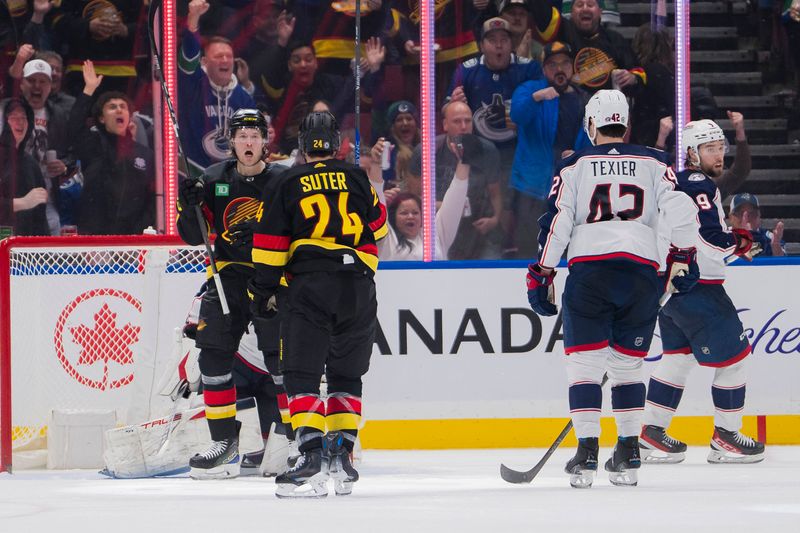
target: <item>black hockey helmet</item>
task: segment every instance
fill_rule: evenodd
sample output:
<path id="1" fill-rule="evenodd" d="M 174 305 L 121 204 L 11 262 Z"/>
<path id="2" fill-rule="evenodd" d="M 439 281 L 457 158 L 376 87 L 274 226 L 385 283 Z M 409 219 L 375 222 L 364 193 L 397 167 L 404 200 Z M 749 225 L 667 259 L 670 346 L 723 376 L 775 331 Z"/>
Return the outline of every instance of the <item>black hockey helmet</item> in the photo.
<path id="1" fill-rule="evenodd" d="M 262 113 L 256 109 L 243 108 L 237 110 L 233 115 L 228 125 L 230 138 L 233 138 L 236 130 L 246 128 L 258 128 L 265 140 L 268 138 L 268 124 Z"/>
<path id="2" fill-rule="evenodd" d="M 308 154 L 334 154 L 338 152 L 341 143 L 339 127 L 335 117 L 328 111 L 311 112 L 304 118 L 300 126 L 298 134 L 298 146 L 301 152 Z"/>

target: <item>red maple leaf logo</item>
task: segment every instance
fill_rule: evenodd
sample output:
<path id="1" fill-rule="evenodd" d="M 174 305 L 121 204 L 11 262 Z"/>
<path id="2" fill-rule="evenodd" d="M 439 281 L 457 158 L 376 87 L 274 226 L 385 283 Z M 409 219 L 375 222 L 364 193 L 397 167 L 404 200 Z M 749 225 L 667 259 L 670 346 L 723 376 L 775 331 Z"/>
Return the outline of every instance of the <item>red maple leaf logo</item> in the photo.
<path id="1" fill-rule="evenodd" d="M 139 341 L 141 327 L 128 325 L 118 329 L 116 323 L 117 314 L 111 311 L 108 305 L 104 303 L 100 311 L 94 315 L 95 324 L 93 329 L 83 325 L 77 327 L 69 328 L 75 343 L 83 346 L 77 365 L 91 365 L 98 361 L 103 361 L 103 383 L 106 383 L 108 375 L 108 362 L 113 361 L 121 365 L 129 365 L 133 363 L 133 353 L 129 346 Z"/>

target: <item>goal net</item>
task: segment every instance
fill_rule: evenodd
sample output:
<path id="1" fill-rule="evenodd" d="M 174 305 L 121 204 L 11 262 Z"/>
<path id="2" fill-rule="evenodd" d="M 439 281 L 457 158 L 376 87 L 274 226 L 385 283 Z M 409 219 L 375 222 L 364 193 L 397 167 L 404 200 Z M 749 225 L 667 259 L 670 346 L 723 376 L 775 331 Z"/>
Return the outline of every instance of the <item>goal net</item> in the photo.
<path id="1" fill-rule="evenodd" d="M 157 384 L 171 361 L 176 327 L 183 325 L 191 299 L 204 280 L 206 256 L 204 248 L 185 245 L 178 238 L 148 235 L 117 237 L 78 237 L 58 238 L 14 237 L 0 242 L 0 471 L 10 470 L 15 453 L 46 448 L 47 422 L 53 409 L 92 409 L 115 410 L 118 423 L 133 424 L 161 415 L 168 408 L 169 400 L 158 395 Z"/>

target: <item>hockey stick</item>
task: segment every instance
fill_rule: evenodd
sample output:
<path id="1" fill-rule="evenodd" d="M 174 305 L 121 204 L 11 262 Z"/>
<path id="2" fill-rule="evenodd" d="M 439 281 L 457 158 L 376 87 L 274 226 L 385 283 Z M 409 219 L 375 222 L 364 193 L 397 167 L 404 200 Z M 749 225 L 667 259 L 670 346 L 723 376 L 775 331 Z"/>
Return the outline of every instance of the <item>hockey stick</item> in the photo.
<path id="1" fill-rule="evenodd" d="M 361 71 L 360 63 L 361 55 L 360 47 L 361 35 L 361 0 L 356 0 L 355 13 L 355 67 L 354 71 L 355 77 L 355 136 L 354 161 L 357 167 L 360 162 L 360 111 Z"/>
<path id="2" fill-rule="evenodd" d="M 530 483 L 536 476 L 544 466 L 548 460 L 563 441 L 571 430 L 573 426 L 571 418 L 567 424 L 536 465 L 529 470 L 525 471 L 516 471 L 502 464 L 500 466 L 500 475 L 504 481 L 515 484 Z M 605 373 L 600 385 L 603 387 L 607 381 L 608 377 Z"/>
<path id="3" fill-rule="evenodd" d="M 162 68 L 163 62 L 155 40 L 154 25 L 156 10 L 161 7 L 162 0 L 154 0 L 150 3 L 148 15 L 148 33 L 151 50 L 154 58 L 155 74 L 159 79 L 160 85 L 167 107 L 179 155 L 183 162 L 188 176 L 190 169 L 188 159 L 183 149 L 179 134 L 179 128 L 172 100 L 164 79 Z M 199 206 L 195 206 L 194 210 L 201 233 L 205 249 L 208 256 L 213 279 L 219 295 L 223 315 L 229 316 L 230 312 L 209 240 L 206 221 Z"/>

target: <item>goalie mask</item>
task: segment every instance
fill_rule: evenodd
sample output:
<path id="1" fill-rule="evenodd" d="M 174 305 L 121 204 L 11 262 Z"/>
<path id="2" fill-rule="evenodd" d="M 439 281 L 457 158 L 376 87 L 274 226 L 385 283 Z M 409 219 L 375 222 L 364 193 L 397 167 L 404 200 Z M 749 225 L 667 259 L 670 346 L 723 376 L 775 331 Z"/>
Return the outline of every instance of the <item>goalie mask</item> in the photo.
<path id="1" fill-rule="evenodd" d="M 681 134 L 681 142 L 684 155 L 689 165 L 696 167 L 700 167 L 700 162 L 699 149 L 701 145 L 711 142 L 718 141 L 723 141 L 725 154 L 728 150 L 728 144 L 722 129 L 713 121 L 708 119 L 687 122 Z M 689 154 L 690 147 L 694 152 L 694 156 Z"/>
<path id="2" fill-rule="evenodd" d="M 333 115 L 327 111 L 309 113 L 303 120 L 300 126 L 298 136 L 298 146 L 301 152 L 305 154 L 333 154 L 337 153 L 340 147 L 340 133 L 337 121 Z"/>
<path id="3" fill-rule="evenodd" d="M 594 146 L 597 134 L 597 130 L 603 127 L 613 125 L 620 125 L 628 128 L 629 107 L 627 100 L 624 94 L 617 90 L 599 90 L 590 99 L 585 108 L 584 121 L 584 130 Z M 590 132 L 589 122 L 590 118 L 594 127 L 592 132 Z"/>

